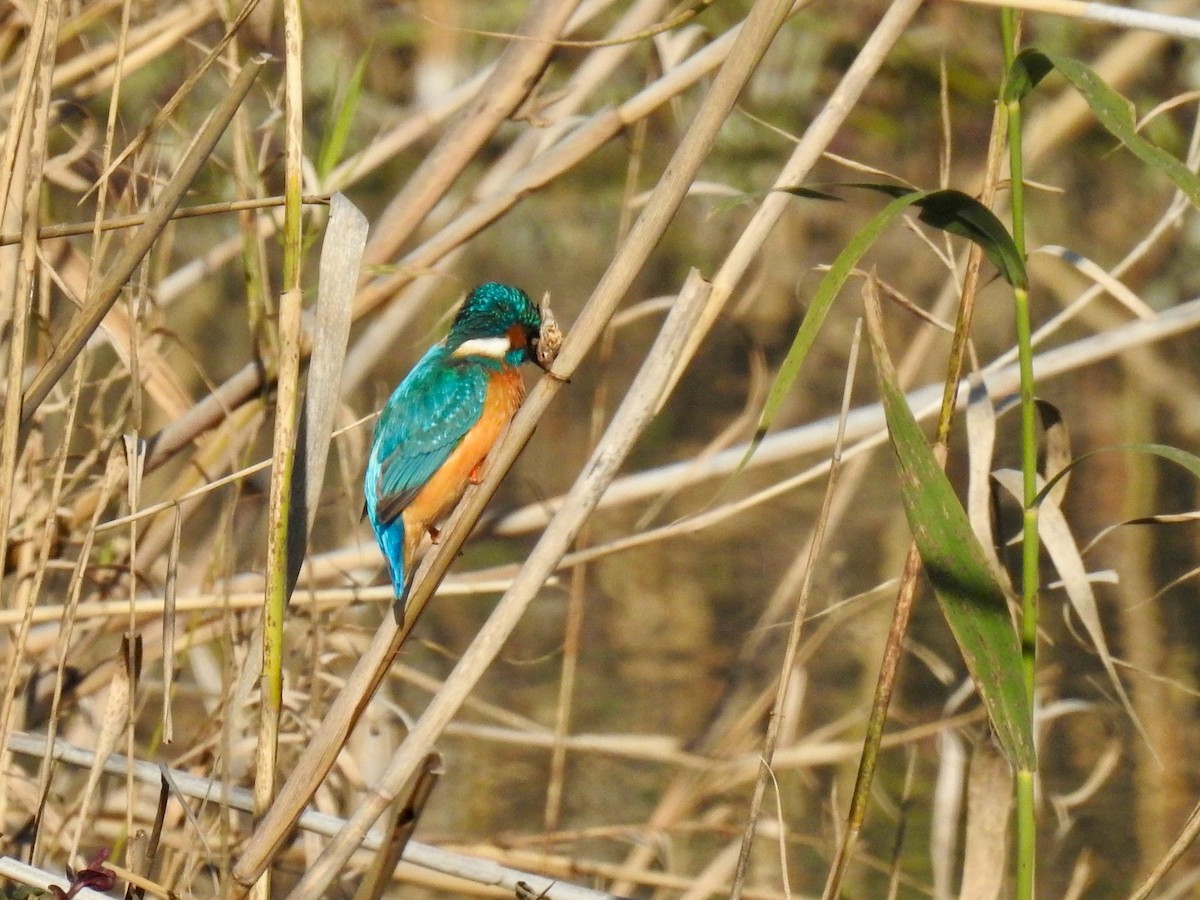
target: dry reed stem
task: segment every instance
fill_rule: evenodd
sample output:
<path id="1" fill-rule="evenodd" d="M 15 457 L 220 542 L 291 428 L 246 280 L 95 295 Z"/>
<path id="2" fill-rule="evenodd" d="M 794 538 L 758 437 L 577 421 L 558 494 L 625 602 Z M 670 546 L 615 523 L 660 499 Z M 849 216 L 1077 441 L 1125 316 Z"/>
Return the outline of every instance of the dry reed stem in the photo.
<path id="1" fill-rule="evenodd" d="M 566 617 L 555 714 L 554 735 L 543 812 L 543 827 L 547 832 L 559 829 L 566 783 L 567 742 L 575 696 L 582 637 L 588 570 L 585 565 L 573 568 L 568 591 Z M 596 362 L 600 373 L 592 402 L 586 451 L 592 452 L 601 437 L 605 419 L 609 413 L 609 379 L 614 340 L 624 318 L 618 312 L 602 336 Z M 633 212 L 632 197 L 643 160 L 646 129 L 644 119 L 636 127 L 622 195 L 618 239 L 625 239 Z M 615 64 L 629 46 L 624 44 L 590 56 L 573 81 L 582 86 L 591 80 L 594 87 L 608 68 L 607 63 Z M 649 2 L 636 5 L 614 27 L 619 32 L 644 25 L 645 20 L 657 14 L 662 4 Z M 572 99 L 584 97 L 588 90 L 579 89 L 553 104 L 555 113 L 573 110 Z M 593 537 L 586 523 L 575 541 L 576 552 L 587 547 Z M 639 304 L 637 309 L 644 309 L 649 304 Z"/>
<path id="2" fill-rule="evenodd" d="M 182 516 L 177 510 L 174 516 L 174 528 L 167 560 L 167 570 L 164 586 L 162 629 L 163 633 L 162 650 L 163 683 L 161 728 L 164 744 L 169 745 L 174 742 L 174 726 L 172 701 L 177 643 L 175 635 L 178 608 L 177 595 L 178 569 L 182 539 Z M 134 600 L 130 604 L 131 610 L 137 605 Z"/>
<path id="3" fill-rule="evenodd" d="M 297 481 L 296 455 L 298 446 L 301 345 L 302 176 L 303 94 L 302 76 L 303 37 L 298 0 L 287 0 L 283 3 L 285 43 L 284 87 L 285 213 L 283 237 L 284 262 L 277 320 L 276 390 L 271 477 L 268 512 L 267 577 L 262 614 L 262 666 L 254 786 L 255 812 L 260 814 L 268 808 L 276 793 L 276 772 L 283 693 L 284 619 L 290 587 L 289 550 L 295 557 L 302 553 L 305 537 L 292 534 L 292 528 L 304 529 L 305 515 L 297 523 L 292 506 L 303 503 L 303 476 Z M 267 870 L 254 886 L 250 896 L 263 900 L 271 897 L 271 873 Z"/>
<path id="4" fill-rule="evenodd" d="M 385 836 L 375 857 L 365 871 L 354 900 L 381 900 L 386 889 L 423 812 L 439 776 L 445 772 L 444 761 L 439 753 L 431 752 L 425 757 L 405 800 L 405 794 L 398 795 L 383 818 L 381 833 Z"/>
<path id="5" fill-rule="evenodd" d="M 53 238 L 68 237 L 129 228 L 145 224 L 146 213 L 131 213 L 88 222 L 45 225 L 39 228 L 36 240 L 43 242 Z M 215 215 L 231 212 L 256 210 L 284 206 L 283 196 L 264 196 L 243 200 L 218 202 L 178 208 L 170 217 L 172 221 Z M 306 205 L 328 205 L 331 196 L 324 194 L 306 194 L 301 201 Z M 21 236 L 15 233 L 0 234 L 0 247 L 20 243 Z"/>
<path id="6" fill-rule="evenodd" d="M 1173 37 L 1196 40 L 1200 38 L 1200 23 L 1194 19 L 1158 12 L 1083 0 L 957 0 L 968 3 L 1078 19 L 1127 29 L 1152 31 Z"/>
<path id="7" fill-rule="evenodd" d="M 1130 896 L 1130 900 L 1146 900 L 1153 895 L 1155 889 L 1170 870 L 1194 843 L 1200 834 L 1200 806 L 1196 806 L 1191 812 L 1177 837 L 1163 858 L 1156 863 L 1153 869 Z"/>
<path id="8" fill-rule="evenodd" d="M 119 664 L 113 666 L 114 676 L 110 682 L 103 713 L 95 737 L 95 754 L 93 766 L 89 770 L 87 780 L 77 804 L 73 804 L 74 821 L 68 854 L 69 859 L 76 859 L 85 828 L 90 827 L 93 801 L 103 770 L 103 763 L 112 753 L 130 721 L 130 710 L 140 668 L 136 646 L 141 637 L 132 638 L 128 636 L 123 637 Z M 131 802 L 126 808 L 132 810 Z"/>
<path id="9" fill-rule="evenodd" d="M 132 4 L 127 0 L 122 4 L 121 19 L 116 41 L 117 49 L 115 64 L 117 76 L 109 99 L 103 144 L 101 149 L 102 159 L 102 173 L 92 187 L 97 193 L 97 203 L 91 231 L 93 247 L 99 248 L 103 246 L 101 242 L 101 226 L 109 196 L 109 178 L 114 136 L 119 106 L 122 77 L 125 71 L 125 62 Z M 101 254 L 97 253 L 94 258 L 88 258 L 86 268 L 87 276 L 77 296 L 83 298 L 91 295 L 97 278 Z M 130 359 L 126 361 L 129 366 L 133 358 L 132 339 L 129 343 L 131 348 Z M 133 383 L 139 383 L 140 379 L 135 378 Z M 53 271 L 52 267 L 47 266 L 48 270 Z"/>
<path id="10" fill-rule="evenodd" d="M 326 588 L 295 596 L 291 602 L 299 607 L 336 608 L 359 603 L 389 604 L 395 593 L 380 585 L 371 587 Z M 221 591 L 186 595 L 175 600 L 176 612 L 194 612 L 225 609 L 231 612 L 261 608 L 262 592 L 260 588 L 256 591 Z M 78 604 L 76 616 L 81 620 L 111 618 L 128 615 L 130 608 L 129 600 L 85 601 Z M 439 590 L 439 596 L 458 596 L 493 593 L 506 587 L 512 579 L 485 581 L 477 586 L 474 582 L 450 581 Z M 44 624 L 61 620 L 66 607 L 61 604 L 40 604 L 31 608 L 28 617 L 31 624 Z M 158 616 L 164 613 L 164 601 L 157 596 L 139 598 L 132 609 L 139 619 Z M 0 626 L 6 627 L 19 624 L 26 615 L 24 610 L 0 610 Z M 42 646 L 58 639 L 52 636 L 39 639 L 37 646 Z"/>
<path id="11" fill-rule="evenodd" d="M 636 47 L 635 43 L 611 37 L 605 47 L 588 56 L 573 73 L 567 86 L 553 98 L 538 105 L 535 114 L 539 120 L 549 123 L 563 122 L 576 115 L 588 98 L 593 96 L 618 70 L 618 66 L 625 61 Z M 610 29 L 610 36 L 627 35 L 653 23 L 668 4 L 668 0 L 639 0 L 627 9 Z M 536 141 L 543 148 L 548 142 L 544 136 Z M 570 33 L 574 20 L 568 23 L 566 32 Z M 556 46 L 564 46 L 560 40 Z"/>

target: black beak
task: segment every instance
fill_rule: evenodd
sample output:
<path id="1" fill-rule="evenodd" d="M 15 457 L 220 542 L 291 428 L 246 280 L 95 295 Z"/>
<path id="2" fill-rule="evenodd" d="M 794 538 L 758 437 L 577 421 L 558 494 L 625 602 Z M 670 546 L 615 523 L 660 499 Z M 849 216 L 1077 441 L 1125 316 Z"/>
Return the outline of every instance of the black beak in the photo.
<path id="1" fill-rule="evenodd" d="M 549 371 L 548 364 L 543 361 L 539 352 L 540 342 L 540 331 L 537 329 L 531 329 L 526 332 L 526 358 L 540 369 L 547 372 Z"/>

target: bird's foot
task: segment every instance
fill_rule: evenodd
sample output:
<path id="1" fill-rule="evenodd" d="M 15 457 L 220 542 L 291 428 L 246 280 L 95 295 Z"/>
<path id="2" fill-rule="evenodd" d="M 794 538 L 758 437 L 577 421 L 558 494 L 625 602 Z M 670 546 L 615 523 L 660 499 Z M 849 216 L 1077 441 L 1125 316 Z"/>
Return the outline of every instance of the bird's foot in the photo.
<path id="1" fill-rule="evenodd" d="M 433 544 L 438 544 L 440 536 L 440 530 L 432 526 L 427 527 L 427 531 Z"/>
<path id="2" fill-rule="evenodd" d="M 469 474 L 468 479 L 472 485 L 479 485 L 482 481 L 481 470 L 482 462 L 473 468 Z"/>

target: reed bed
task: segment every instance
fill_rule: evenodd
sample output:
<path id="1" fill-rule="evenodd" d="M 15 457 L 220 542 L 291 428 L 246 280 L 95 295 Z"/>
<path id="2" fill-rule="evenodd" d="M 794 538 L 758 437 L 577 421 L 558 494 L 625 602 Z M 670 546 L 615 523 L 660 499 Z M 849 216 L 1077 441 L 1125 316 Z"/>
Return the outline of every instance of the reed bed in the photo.
<path id="1" fill-rule="evenodd" d="M 1200 281 L 1195 272 L 1200 50 L 1191 0 L 1136 11 L 1058 0 L 985 7 L 976 3 L 604 0 L 372 5 L 280 0 L 71 3 L 14 2 L 0 15 L 0 364 L 5 388 L 0 433 L 0 896 L 558 898 L 834 897 L 1183 896 L 1196 884 L 1196 616 Z M 406 606 L 396 604 L 362 510 L 361 478 L 376 410 L 470 286 L 499 279 L 548 296 L 566 336 L 551 376 L 530 378 L 526 404 L 420 566 Z M 1026 627 L 1027 722 L 998 721 L 986 679 L 935 603 L 905 483 L 892 386 L 923 428 L 1014 615 Z M 862 182 L 897 191 L 955 189 L 1012 233 L 1029 290 L 1016 305 L 994 242 L 909 210 L 866 246 L 882 200 Z M 1082 63 L 1133 106 L 1104 113 L 1087 89 L 1054 74 L 1017 97 L 1004 73 L 1026 47 Z M 1030 733 L 1037 767 L 1013 761 L 1007 728 Z"/>

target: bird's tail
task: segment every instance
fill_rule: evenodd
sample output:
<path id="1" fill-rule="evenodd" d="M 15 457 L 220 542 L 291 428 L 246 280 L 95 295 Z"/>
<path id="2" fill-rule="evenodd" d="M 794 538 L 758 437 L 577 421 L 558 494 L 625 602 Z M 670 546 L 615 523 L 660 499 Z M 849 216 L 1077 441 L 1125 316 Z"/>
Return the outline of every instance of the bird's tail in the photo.
<path id="1" fill-rule="evenodd" d="M 403 604 L 407 591 L 407 563 L 408 559 L 405 535 L 405 526 L 402 514 L 377 530 L 377 538 L 386 558 L 389 573 L 397 601 Z"/>

